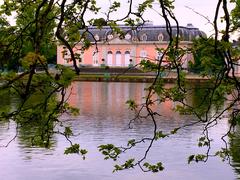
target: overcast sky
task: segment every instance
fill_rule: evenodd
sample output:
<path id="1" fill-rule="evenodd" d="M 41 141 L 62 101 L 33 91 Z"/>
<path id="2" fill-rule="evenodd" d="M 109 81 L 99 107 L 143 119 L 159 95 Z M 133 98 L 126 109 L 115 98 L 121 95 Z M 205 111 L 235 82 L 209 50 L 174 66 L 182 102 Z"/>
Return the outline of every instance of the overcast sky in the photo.
<path id="1" fill-rule="evenodd" d="M 176 9 L 175 12 L 181 25 L 186 25 L 187 23 L 191 23 L 196 27 L 197 27 L 205 32 L 209 35 L 213 33 L 213 26 L 208 22 L 209 21 L 200 15 L 206 16 L 212 23 L 215 15 L 215 11 L 217 3 L 218 0 L 177 0 L 175 1 L 176 5 Z M 186 8 L 189 7 L 193 9 Z M 197 14 L 198 13 L 200 13 L 201 15 Z M 194 11 L 198 12 L 196 13 Z"/>
<path id="2" fill-rule="evenodd" d="M 214 17 L 216 5 L 218 0 L 175 0 L 175 14 L 181 26 L 185 26 L 189 23 L 203 31 L 209 35 L 214 34 L 213 27 L 205 18 L 200 15 L 202 15 L 208 18 L 212 22 Z M 156 25 L 164 25 L 164 22 L 162 18 L 153 11 L 149 11 L 149 12 L 145 14 L 145 18 L 151 20 Z M 119 17 L 117 16 L 123 16 L 127 11 L 127 1 L 129 0 L 120 0 L 124 7 L 117 13 L 113 16 Z M 103 10 L 108 7 L 110 0 L 97 0 L 98 4 L 103 7 Z M 135 6 L 143 1 L 144 0 L 133 0 L 135 5 Z M 197 13 L 193 12 L 196 11 Z"/>
<path id="3" fill-rule="evenodd" d="M 175 0 L 175 9 L 174 11 L 179 23 L 181 26 L 185 26 L 189 23 L 203 31 L 209 36 L 214 33 L 213 28 L 213 27 L 205 18 L 201 16 L 202 15 L 206 17 L 212 22 L 214 17 L 216 5 L 217 5 L 218 0 Z M 103 13 L 108 9 L 110 2 L 112 2 L 115 0 L 97 0 L 97 4 L 101 7 L 102 7 L 101 14 L 100 12 L 98 15 L 94 15 L 88 14 L 84 17 L 87 19 L 98 17 L 104 17 Z M 148 11 L 145 15 L 145 19 L 149 19 L 151 22 L 152 20 L 155 25 L 164 25 L 164 21 L 156 12 L 152 11 Z M 122 17 L 127 13 L 128 7 L 128 0 L 118 0 L 118 2 L 121 2 L 122 6 L 119 11 L 112 15 L 111 18 L 117 18 Z M 135 8 L 138 4 L 142 2 L 144 0 L 133 0 Z M 0 0 L 0 5 L 2 2 L 2 0 Z M 198 12 L 197 13 L 193 12 L 194 11 Z M 202 14 L 201 15 L 197 14 L 198 13 Z"/>

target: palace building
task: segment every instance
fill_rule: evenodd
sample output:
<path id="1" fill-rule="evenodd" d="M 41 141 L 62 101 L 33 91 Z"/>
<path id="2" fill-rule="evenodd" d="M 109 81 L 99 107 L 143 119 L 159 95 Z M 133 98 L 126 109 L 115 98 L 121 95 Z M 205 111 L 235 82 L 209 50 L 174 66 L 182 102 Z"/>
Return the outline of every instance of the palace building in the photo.
<path id="1" fill-rule="evenodd" d="M 88 31 L 87 38 L 92 44 L 87 50 L 81 51 L 81 42 L 72 50 L 79 55 L 78 62 L 77 62 L 79 66 L 99 66 L 103 65 L 111 67 L 127 67 L 130 65 L 135 65 L 139 63 L 143 59 L 148 59 L 154 61 L 160 60 L 162 54 L 157 50 L 168 47 L 169 37 L 165 26 L 159 26 L 149 23 L 142 26 L 134 28 L 127 26 L 119 25 L 120 29 L 124 32 L 123 35 L 119 35 L 113 32 L 111 28 L 107 26 L 105 26 L 100 29 L 94 26 L 88 27 Z M 186 27 L 182 26 L 179 27 L 179 36 L 180 40 L 179 47 L 186 48 L 191 47 L 193 39 L 202 36 L 206 36 L 205 33 L 196 28 L 192 24 L 188 24 Z M 60 45 L 57 49 L 57 63 L 64 65 L 72 65 L 70 54 L 64 46 Z M 182 59 L 183 67 L 187 68 L 188 61 L 192 60 L 192 54 L 186 54 Z M 177 27 L 172 27 L 173 35 L 175 36 L 177 32 Z M 165 58 L 165 63 L 167 60 Z"/>

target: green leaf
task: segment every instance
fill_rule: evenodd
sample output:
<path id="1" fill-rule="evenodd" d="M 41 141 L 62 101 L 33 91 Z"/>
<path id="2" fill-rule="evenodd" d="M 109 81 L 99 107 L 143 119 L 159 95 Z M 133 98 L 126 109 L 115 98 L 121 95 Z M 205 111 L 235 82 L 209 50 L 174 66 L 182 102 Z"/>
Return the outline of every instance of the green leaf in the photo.
<path id="1" fill-rule="evenodd" d="M 120 148 L 116 147 L 112 144 L 105 144 L 107 145 L 102 145 L 98 146 L 99 151 L 104 155 L 104 159 L 111 159 L 115 161 L 116 161 L 118 157 L 122 152 Z"/>
<path id="2" fill-rule="evenodd" d="M 194 159 L 195 155 L 192 155 L 188 157 L 188 164 L 190 164 Z"/>
<path id="3" fill-rule="evenodd" d="M 65 127 L 64 135 L 68 138 L 73 135 L 73 133 L 70 127 Z"/>
<path id="4" fill-rule="evenodd" d="M 135 146 L 136 142 L 136 140 L 135 139 L 131 139 L 130 141 L 129 139 L 127 146 Z"/>
<path id="5" fill-rule="evenodd" d="M 177 132 L 180 128 L 176 128 L 170 132 L 172 133 L 170 134 L 176 134 Z"/>
<path id="6" fill-rule="evenodd" d="M 134 100 L 129 99 L 129 100 L 126 101 L 126 105 L 127 103 L 129 107 L 129 109 L 134 110 L 138 107 L 138 106 Z"/>
<path id="7" fill-rule="evenodd" d="M 155 134 L 155 140 L 159 140 L 157 139 L 168 137 L 168 135 L 163 133 L 162 131 L 157 131 Z"/>
<path id="8" fill-rule="evenodd" d="M 164 170 L 164 168 L 161 162 L 158 162 L 158 163 L 154 165 L 155 164 L 151 164 L 147 162 L 146 161 L 143 165 L 144 167 L 148 169 L 148 171 L 150 171 L 154 173 L 159 172 Z"/>
<path id="9" fill-rule="evenodd" d="M 80 145 L 78 144 L 74 144 L 70 146 L 71 147 L 66 148 L 64 154 L 75 154 L 73 153 L 79 154 L 80 150 Z"/>

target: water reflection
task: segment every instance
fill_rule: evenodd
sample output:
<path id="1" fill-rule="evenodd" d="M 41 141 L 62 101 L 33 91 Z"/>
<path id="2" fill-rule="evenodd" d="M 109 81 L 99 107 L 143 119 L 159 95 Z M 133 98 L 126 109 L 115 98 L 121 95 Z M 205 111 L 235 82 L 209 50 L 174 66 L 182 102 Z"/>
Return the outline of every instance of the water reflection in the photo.
<path id="1" fill-rule="evenodd" d="M 15 106 L 15 98 L 11 95 L 10 91 L 6 90 L 4 91 L 0 91 L 0 116 L 3 113 L 8 113 L 12 112 Z M 11 138 L 15 136 L 12 136 L 12 132 L 10 131 L 9 130 L 13 128 L 14 124 L 9 122 L 8 120 L 0 118 L 0 145 L 6 145 Z"/>
<path id="2" fill-rule="evenodd" d="M 143 88 L 145 87 L 143 83 L 138 85 L 134 84 L 127 86 L 123 83 L 109 83 L 103 82 L 102 84 L 97 82 L 86 82 L 84 83 L 74 83 L 71 88 L 71 95 L 69 101 L 70 105 L 77 107 L 80 107 L 81 114 L 88 115 L 95 114 L 99 114 L 105 113 L 115 115 L 115 113 L 119 114 L 126 113 L 125 111 L 127 107 L 122 108 L 126 101 L 126 100 L 131 98 L 135 100 L 140 103 L 144 94 Z"/>
<path id="3" fill-rule="evenodd" d="M 233 137 L 230 137 L 230 150 L 232 157 L 233 165 L 235 168 L 236 173 L 240 174 L 240 127 L 239 124 L 236 128 L 236 132 Z M 238 176 L 240 179 L 240 175 Z"/>
<path id="4" fill-rule="evenodd" d="M 207 164 L 195 164 L 187 165 L 187 159 L 188 155 L 196 153 L 202 150 L 196 147 L 197 140 L 202 131 L 202 127 L 198 125 L 185 128 L 174 136 L 155 143 L 149 155 L 148 160 L 154 162 L 163 161 L 166 169 L 163 173 L 155 174 L 143 173 L 137 169 L 112 174 L 113 166 L 116 162 L 108 161 L 104 161 L 96 147 L 101 144 L 110 143 L 114 143 L 117 145 L 125 145 L 127 140 L 133 138 L 139 139 L 143 137 L 152 137 L 152 122 L 147 119 L 140 122 L 135 123 L 132 129 L 128 129 L 128 123 L 134 114 L 130 111 L 125 103 L 129 99 L 134 99 L 137 103 L 141 103 L 145 100 L 142 98 L 145 94 L 144 88 L 146 88 L 148 84 L 138 83 L 117 83 L 95 82 L 77 82 L 72 85 L 69 100 L 70 104 L 80 109 L 80 115 L 76 117 L 65 115 L 62 118 L 66 124 L 71 125 L 76 133 L 80 133 L 80 135 L 71 139 L 75 142 L 79 142 L 82 148 L 88 149 L 89 153 L 86 160 L 82 161 L 80 157 L 75 155 L 67 156 L 63 155 L 64 149 L 68 144 L 64 138 L 60 136 L 56 136 L 52 137 L 52 147 L 48 150 L 37 148 L 30 148 L 29 139 L 35 131 L 35 127 L 22 128 L 19 132 L 19 137 L 12 143 L 8 149 L 0 149 L 1 154 L 0 159 L 0 177 L 6 177 L 7 180 L 20 179 L 45 179 L 49 180 L 58 179 L 63 180 L 67 179 L 72 180 L 77 179 L 92 180 L 96 179 L 103 180 L 118 180 L 147 179 L 151 180 L 162 179 L 232 179 L 237 178 L 230 166 L 226 163 L 222 163 L 216 158 L 211 159 Z M 170 101 L 165 101 L 162 105 L 153 107 L 162 114 L 157 121 L 159 129 L 167 132 L 179 126 L 196 121 L 196 117 L 185 115 L 180 115 L 171 110 L 177 105 Z M 128 154 L 124 154 L 120 161 L 133 156 L 137 158 L 142 156 L 147 144 L 142 144 L 134 149 Z M 0 124 L 0 141 L 6 137 L 6 133 L 14 135 L 14 124 L 11 124 L 13 130 L 6 130 L 7 124 Z M 223 121 L 217 129 L 213 133 L 216 138 L 220 136 L 228 127 L 227 121 Z M 199 96 L 199 92 L 194 92 L 189 96 L 188 101 L 198 105 Z M 215 145 L 220 146 L 217 141 Z"/>
<path id="5" fill-rule="evenodd" d="M 19 126 L 18 126 L 12 121 L 8 119 L 1 119 L 0 117 L 0 146 L 4 146 L 8 145 L 9 142 L 13 140 L 17 142 L 22 151 L 25 155 L 25 159 L 31 159 L 32 157 L 32 151 L 33 153 L 37 151 L 38 151 L 44 154 L 48 152 L 54 148 L 56 142 L 55 137 L 50 135 L 49 143 L 47 147 L 47 149 L 39 148 L 40 147 L 46 147 L 45 144 L 41 144 L 39 139 L 35 137 L 40 137 L 43 130 L 42 127 L 43 129 L 42 123 L 39 123 L 39 122 L 36 118 L 32 120 L 23 120 Z M 14 94 L 9 91 L 3 91 L 0 95 L 1 103 L 0 114 L 4 112 L 5 114 L 7 113 L 11 113 L 16 110 L 19 105 L 20 101 Z M 41 96 L 33 96 L 28 102 L 27 100 L 26 106 L 32 106 L 43 99 Z M 24 116 L 24 113 L 19 116 Z"/>
<path id="6" fill-rule="evenodd" d="M 200 83 L 202 84 L 196 83 L 192 83 L 188 85 L 187 90 L 188 88 L 188 93 L 186 98 L 187 100 L 187 104 L 193 107 L 194 107 L 194 111 L 201 117 L 205 116 L 206 114 L 210 115 L 223 109 L 225 97 L 224 92 L 225 94 L 224 90 L 221 95 L 220 91 L 218 94 L 215 90 L 215 95 L 213 96 L 212 94 L 213 92 L 210 84 L 208 83 Z"/>
<path id="7" fill-rule="evenodd" d="M 7 90 L 3 90 L 5 91 L 0 91 L 1 106 L 0 107 L 1 107 L 0 110 L 0 114 L 4 113 L 8 113 L 12 111 L 11 110 L 13 106 L 11 105 L 12 103 L 13 98 L 11 97 L 11 93 Z"/>

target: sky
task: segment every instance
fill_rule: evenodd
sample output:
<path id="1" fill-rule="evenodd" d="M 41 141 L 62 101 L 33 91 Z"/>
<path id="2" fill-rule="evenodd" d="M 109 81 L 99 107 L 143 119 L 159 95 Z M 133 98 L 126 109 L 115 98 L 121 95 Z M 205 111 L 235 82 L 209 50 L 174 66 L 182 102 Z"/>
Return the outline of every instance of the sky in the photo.
<path id="1" fill-rule="evenodd" d="M 191 23 L 196 27 L 203 31 L 209 35 L 213 34 L 214 30 L 213 26 L 210 22 L 212 22 L 213 22 L 215 14 L 215 10 L 217 5 L 218 0 L 176 0 L 176 8 L 175 12 L 181 25 L 186 25 L 187 23 Z M 224 28 L 224 24 L 219 23 L 220 27 Z M 220 15 L 224 14 L 221 11 Z M 205 18 L 207 18 L 211 21 L 209 22 L 207 19 Z"/>
<path id="2" fill-rule="evenodd" d="M 175 0 L 175 8 L 174 12 L 177 18 L 179 23 L 181 26 L 185 26 L 189 23 L 193 24 L 193 26 L 198 28 L 203 31 L 209 36 L 213 34 L 214 33 L 213 28 L 213 27 L 206 18 L 207 18 L 212 22 L 214 18 L 216 5 L 217 5 L 218 0 Z M 148 20 L 153 21 L 154 25 L 164 25 L 164 21 L 163 20 L 156 12 L 152 11 L 148 11 L 145 15 L 144 17 Z M 127 11 L 127 1 L 129 0 L 119 0 L 123 5 L 124 7 L 114 14 L 114 16 L 119 17 L 123 16 Z M 101 0 L 96 2 L 103 8 L 103 11 L 108 8 L 109 2 L 113 2 L 110 0 Z M 143 1 L 144 0 L 133 0 L 135 5 L 133 6 L 137 7 L 135 6 Z M 223 23 L 220 27 L 224 27 Z"/>
<path id="3" fill-rule="evenodd" d="M 212 22 L 214 18 L 216 5 L 217 4 L 217 0 L 176 0 L 175 3 L 176 3 L 175 8 L 175 14 L 178 19 L 179 23 L 184 26 L 189 23 L 191 23 L 194 25 L 193 26 L 197 27 L 209 35 L 213 33 L 213 27 L 208 21 L 208 20 L 201 16 L 202 15 L 206 17 Z M 202 14 L 201 15 L 197 14 L 198 13 Z"/>
<path id="4" fill-rule="evenodd" d="M 214 18 L 215 10 L 218 0 L 175 0 L 175 8 L 174 12 L 180 25 L 181 26 L 185 26 L 189 23 L 203 31 L 209 36 L 213 34 L 214 33 L 213 26 L 205 19 L 207 18 L 212 22 Z M 115 0 L 95 0 L 97 1 L 97 5 L 99 5 L 102 9 L 98 15 L 87 14 L 87 15 L 86 19 L 90 19 L 96 17 L 104 17 L 104 13 L 108 8 L 110 3 L 114 1 Z M 149 11 L 144 14 L 145 19 L 152 21 L 154 25 L 165 25 L 164 21 L 156 12 L 152 11 Z M 116 18 L 122 17 L 127 13 L 128 9 L 128 0 L 118 0 L 116 1 L 121 2 L 122 6 L 119 11 L 118 11 L 111 16 L 111 17 Z M 133 0 L 133 6 L 136 7 L 138 3 L 139 4 L 144 0 Z M 11 16 L 10 20 L 13 21 L 13 19 Z M 2 4 L 2 0 L 0 0 L 0 4 Z M 222 23 L 221 27 L 223 28 L 224 26 Z M 157 6 L 153 8 L 157 9 Z"/>

